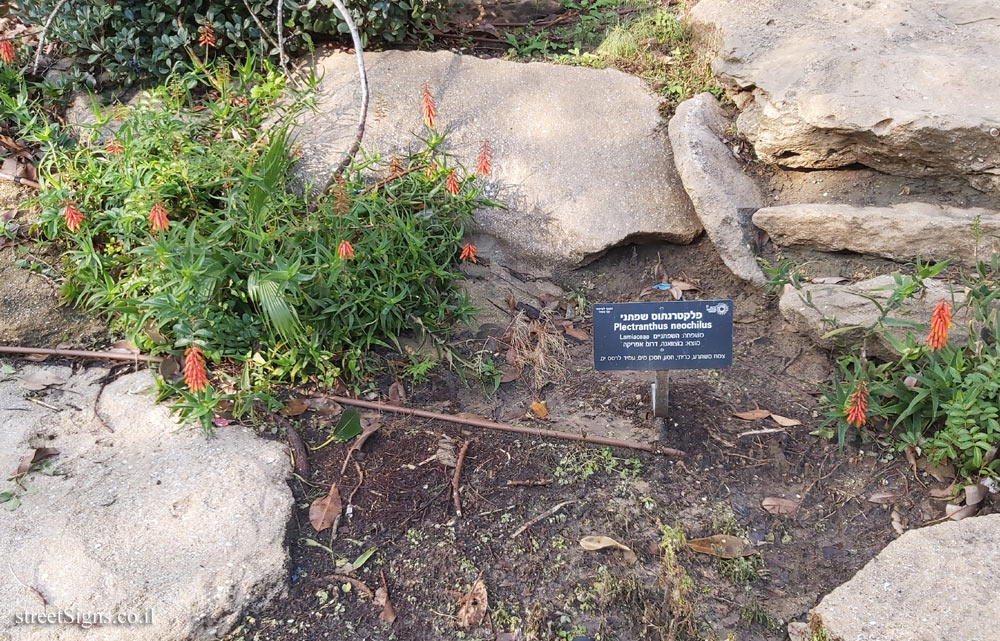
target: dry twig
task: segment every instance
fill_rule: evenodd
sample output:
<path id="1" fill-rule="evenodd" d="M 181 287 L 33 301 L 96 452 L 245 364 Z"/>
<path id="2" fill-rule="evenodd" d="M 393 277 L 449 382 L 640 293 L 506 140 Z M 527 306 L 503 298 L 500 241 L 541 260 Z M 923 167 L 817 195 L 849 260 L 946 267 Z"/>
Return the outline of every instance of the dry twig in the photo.
<path id="1" fill-rule="evenodd" d="M 456 517 L 460 518 L 462 515 L 460 496 L 460 476 L 464 461 L 465 456 L 472 439 L 465 440 L 459 451 L 452 480 L 453 497 L 456 513 Z"/>
<path id="2" fill-rule="evenodd" d="M 356 55 L 359 72 L 359 80 L 361 87 L 361 102 L 360 115 L 357 134 L 355 139 L 341 163 L 329 178 L 321 193 L 326 193 L 337 177 L 343 174 L 360 148 L 365 129 L 369 100 L 369 93 L 366 70 L 364 62 L 361 38 L 353 19 L 342 0 L 332 0 L 347 25 L 351 35 Z"/>
<path id="3" fill-rule="evenodd" d="M 43 27 L 40 34 L 33 66 L 32 73 L 37 75 L 43 48 L 44 48 L 45 39 L 48 30 L 55 16 L 67 1 L 68 0 L 60 0 L 49 14 Z"/>
<path id="4" fill-rule="evenodd" d="M 577 502 L 577 500 L 568 500 L 557 504 L 548 510 L 528 521 L 512 534 L 510 538 L 514 539 L 532 526 L 544 519 L 557 513 L 561 509 L 567 505 Z"/>

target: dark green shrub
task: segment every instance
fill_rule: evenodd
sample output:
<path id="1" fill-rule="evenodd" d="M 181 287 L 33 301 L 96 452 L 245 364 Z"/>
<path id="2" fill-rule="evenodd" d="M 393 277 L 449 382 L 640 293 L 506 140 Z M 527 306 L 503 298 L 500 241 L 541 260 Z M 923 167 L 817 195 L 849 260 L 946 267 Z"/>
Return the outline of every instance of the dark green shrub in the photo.
<path id="1" fill-rule="evenodd" d="M 275 56 L 277 52 L 265 38 L 242 0 L 69 0 L 57 14 L 50 29 L 49 38 L 65 45 L 66 53 L 107 70 L 116 81 L 127 82 L 153 77 L 164 78 L 182 64 L 191 62 L 184 46 L 191 46 L 199 56 L 211 58 L 221 55 L 240 61 L 252 53 L 258 56 Z M 415 37 L 427 37 L 430 25 L 440 19 L 447 4 L 444 0 L 420 0 L 397 2 L 378 0 L 353 0 L 347 3 L 364 38 L 393 43 Z M 286 53 L 304 52 L 311 44 L 313 34 L 334 35 L 348 32 L 346 26 L 337 16 L 330 0 L 286 0 L 283 15 L 286 28 Z M 13 13 L 29 23 L 42 24 L 59 0 L 15 0 Z M 276 32 L 276 2 L 272 0 L 246 0 L 273 39 Z M 199 29 L 210 24 L 218 44 L 206 57 L 206 48 L 199 45 Z"/>

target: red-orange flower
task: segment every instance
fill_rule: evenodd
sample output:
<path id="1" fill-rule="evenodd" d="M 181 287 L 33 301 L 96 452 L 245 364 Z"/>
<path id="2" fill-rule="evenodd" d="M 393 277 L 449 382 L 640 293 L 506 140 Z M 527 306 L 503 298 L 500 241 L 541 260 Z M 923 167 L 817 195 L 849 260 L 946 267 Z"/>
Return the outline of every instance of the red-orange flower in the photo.
<path id="1" fill-rule="evenodd" d="M 80 223 L 84 217 L 83 213 L 76 208 L 74 204 L 70 203 L 64 206 L 63 214 L 66 225 L 70 232 L 75 232 L 79 227 Z"/>
<path id="2" fill-rule="evenodd" d="M 390 178 L 391 177 L 395 177 L 401 175 L 403 171 L 400 156 L 393 154 L 390 158 L 388 168 Z"/>
<path id="3" fill-rule="evenodd" d="M 15 52 L 13 44 L 9 40 L 0 41 L 0 60 L 5 64 L 12 64 L 15 60 Z"/>
<path id="4" fill-rule="evenodd" d="M 453 169 L 448 175 L 445 188 L 448 193 L 456 196 L 459 192 L 459 183 L 457 174 Z"/>
<path id="5" fill-rule="evenodd" d="M 859 379 L 856 383 L 855 389 L 848 398 L 847 404 L 845 408 L 846 419 L 848 424 L 856 427 L 860 427 L 865 424 L 868 405 L 868 392 L 866 382 Z"/>
<path id="6" fill-rule="evenodd" d="M 124 148 L 120 141 L 116 138 L 110 138 L 106 143 L 105 150 L 108 154 L 115 155 L 121 154 L 124 150 Z"/>
<path id="7" fill-rule="evenodd" d="M 352 245 L 348 241 L 344 240 L 339 243 L 337 252 L 339 257 L 342 259 L 350 259 L 354 258 L 354 251 Z"/>
<path id="8" fill-rule="evenodd" d="M 438 168 L 436 163 L 433 159 L 429 163 L 426 168 L 425 173 L 426 178 L 431 179 Z"/>
<path id="9" fill-rule="evenodd" d="M 481 176 L 485 177 L 489 175 L 491 170 L 491 158 L 492 156 L 490 144 L 488 140 L 484 140 L 480 148 L 478 155 L 476 167 L 476 173 Z"/>
<path id="10" fill-rule="evenodd" d="M 216 44 L 216 39 L 213 28 L 211 24 L 206 24 L 198 28 L 200 37 L 198 42 L 200 46 L 208 48 L 214 47 Z"/>
<path id="11" fill-rule="evenodd" d="M 159 202 L 153 205 L 148 216 L 148 219 L 154 232 L 162 231 L 167 229 L 169 225 L 169 221 L 167 217 L 167 210 L 162 202 Z"/>
<path id="12" fill-rule="evenodd" d="M 931 327 L 926 342 L 931 351 L 935 351 L 941 348 L 946 344 L 952 317 L 951 304 L 943 299 L 941 299 L 934 308 L 931 321 Z"/>
<path id="13" fill-rule="evenodd" d="M 185 352 L 184 375 L 184 380 L 190 391 L 194 392 L 198 392 L 204 389 L 207 385 L 207 378 L 205 364 L 200 346 L 193 344 Z"/>
<path id="14" fill-rule="evenodd" d="M 462 262 L 467 260 L 476 263 L 476 250 L 477 250 L 476 246 L 470 243 L 466 243 L 462 249 L 459 257 Z"/>
<path id="15" fill-rule="evenodd" d="M 422 88 L 421 95 L 421 108 L 423 120 L 425 124 L 428 128 L 433 128 L 435 123 L 434 118 L 436 114 L 435 104 L 430 91 L 429 85 L 425 83 Z"/>
<path id="16" fill-rule="evenodd" d="M 346 183 L 342 176 L 338 176 L 334 188 L 334 213 L 339 216 L 347 215 L 350 210 L 350 203 L 349 196 L 347 192 Z"/>

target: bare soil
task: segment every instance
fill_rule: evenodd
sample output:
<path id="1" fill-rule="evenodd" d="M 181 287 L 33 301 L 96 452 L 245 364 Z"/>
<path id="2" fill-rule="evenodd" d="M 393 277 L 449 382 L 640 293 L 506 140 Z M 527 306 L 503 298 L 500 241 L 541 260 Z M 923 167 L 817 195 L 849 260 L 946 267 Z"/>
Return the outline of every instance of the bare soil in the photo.
<path id="1" fill-rule="evenodd" d="M 346 446 L 333 444 L 311 454 L 312 478 L 292 483 L 300 506 L 290 532 L 293 571 L 287 597 L 249 614 L 229 640 L 400 639 L 784 639 L 784 623 L 802 617 L 822 595 L 846 580 L 893 538 L 892 509 L 909 528 L 941 515 L 941 503 L 931 501 L 906 464 L 874 444 L 850 443 L 845 450 L 808 433 L 817 426 L 816 395 L 830 368 L 830 358 L 784 325 L 770 297 L 744 287 L 727 272 L 707 240 L 688 246 L 620 247 L 587 268 L 561 276 L 558 283 L 595 301 L 634 300 L 650 282 L 659 255 L 667 273 L 700 286 L 699 297 L 735 299 L 736 319 L 734 364 L 729 370 L 676 372 L 672 378 L 671 418 L 664 428 L 649 415 L 649 377 L 641 373 L 595 373 L 589 343 L 568 347 L 566 377 L 534 390 L 522 379 L 503 384 L 494 397 L 464 386 L 445 370 L 409 392 L 409 405 L 451 413 L 470 412 L 497 420 L 663 443 L 687 451 L 684 459 L 525 437 L 388 414 L 379 417 L 382 427 L 341 477 Z M 691 538 L 723 533 L 745 537 L 760 554 L 741 561 L 725 561 L 682 548 L 674 564 L 659 546 L 665 528 L 675 528 Z M 318 541 L 349 562 L 371 547 L 376 551 L 355 575 L 375 591 L 384 577 L 398 618 L 392 626 L 379 621 L 380 608 L 336 576 L 331 554 L 308 541 Z M 336 481 L 352 516 L 342 521 L 334 539 L 309 527 L 308 504 Z M 485 270 L 469 282 L 477 298 L 506 308 L 502 292 L 513 291 L 518 301 L 541 306 L 521 293 L 540 284 Z M 433 459 L 443 437 L 470 444 L 461 475 L 462 517 L 456 515 L 451 486 L 453 469 Z M 463 631 L 456 623 L 461 597 L 478 578 L 486 584 L 489 612 L 482 625 Z M 745 422 L 731 415 L 758 406 L 803 422 L 784 429 L 771 421 Z M 633 550 L 584 551 L 578 540 L 585 535 L 608 535 Z M 318 418 L 299 418 L 301 433 L 312 446 L 325 441 L 330 426 Z M 801 503 L 797 514 L 775 516 L 761 508 L 765 497 L 783 497 Z M 467 354 L 490 346 L 472 330 L 453 343 Z M 565 500 L 573 502 L 514 537 L 516 529 Z M 866 498 L 885 489 L 901 495 L 894 505 L 875 504 Z M 531 419 L 529 403 L 545 401 L 549 416 Z M 688 575 L 680 601 L 670 595 L 684 574 Z M 511 481 L 550 480 L 547 486 L 510 485 Z"/>

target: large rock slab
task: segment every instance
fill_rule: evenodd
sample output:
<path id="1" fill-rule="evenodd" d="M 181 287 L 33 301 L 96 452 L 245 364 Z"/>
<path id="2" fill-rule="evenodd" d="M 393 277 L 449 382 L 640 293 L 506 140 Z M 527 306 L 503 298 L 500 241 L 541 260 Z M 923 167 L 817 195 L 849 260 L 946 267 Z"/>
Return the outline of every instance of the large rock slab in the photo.
<path id="1" fill-rule="evenodd" d="M 997 627 L 1000 610 L 1000 515 L 992 514 L 908 531 L 891 543 L 850 580 L 827 595 L 813 611 L 832 641 L 995 641 L 998 637 Z"/>
<path id="2" fill-rule="evenodd" d="M 690 243 L 702 230 L 677 175 L 655 97 L 643 85 L 641 80 L 618 71 L 476 58 L 443 51 L 433 53 L 390 51 L 366 54 L 372 104 L 364 144 L 386 154 L 420 145 L 414 136 L 423 134 L 420 105 L 421 84 L 428 83 L 436 100 L 438 129 L 449 131 L 446 147 L 467 167 L 474 167 L 481 140 L 490 139 L 493 152 L 493 172 L 486 184 L 486 194 L 507 207 L 482 211 L 475 217 L 478 229 L 499 239 L 518 258 L 575 266 L 597 257 L 610 247 L 628 242 L 655 239 L 678 243 Z M 306 180 L 322 182 L 339 163 L 355 135 L 360 93 L 354 56 L 335 53 L 318 61 L 318 71 L 324 75 L 316 113 L 305 117 L 296 136 L 304 154 L 298 169 Z"/>
<path id="3" fill-rule="evenodd" d="M 1000 5 L 993 0 L 845 0 L 701 0 L 690 14 L 697 38 L 715 52 L 714 70 L 739 93 L 735 98 L 743 110 L 737 124 L 764 161 L 790 167 L 830 168 L 859 163 L 890 173 L 908 176 L 964 175 L 980 189 L 1000 191 L 1000 84 L 996 80 L 996 60 L 1000 59 Z"/>
<path id="4" fill-rule="evenodd" d="M 915 202 L 885 207 L 858 207 L 840 204 L 798 204 L 764 208 L 753 214 L 753 223 L 765 231 L 776 244 L 783 246 L 801 246 L 822 251 L 849 251 L 907 261 L 919 257 L 924 260 L 943 260 L 951 258 L 965 265 L 974 265 L 978 259 L 988 260 L 996 246 L 996 236 L 1000 235 L 1000 212 L 978 208 L 961 208 Z M 972 230 L 977 221 L 982 236 L 978 242 L 974 237 Z"/>
<path id="5" fill-rule="evenodd" d="M 0 557 L 6 567 L 0 575 L 0 603 L 5 604 L 0 631 L 1 641 L 120 641 L 140 639 L 199 641 L 223 635 L 237 620 L 246 605 L 261 603 L 284 589 L 287 557 L 284 540 L 294 500 L 285 481 L 289 462 L 280 444 L 259 439 L 249 428 L 220 428 L 212 439 L 196 429 L 180 431 L 166 407 L 154 404 L 152 376 L 145 372 L 125 376 L 100 389 L 105 369 L 91 369 L 75 374 L 67 367 L 24 367 L 18 375 L 46 374 L 58 381 L 40 393 L 45 406 L 25 400 L 26 391 L 10 376 L 0 384 L 0 469 L 5 479 L 34 447 L 55 447 L 60 453 L 50 460 L 49 474 L 34 472 L 22 481 L 28 492 L 17 491 L 19 505 L 12 511 L 0 508 Z M 95 626 L 87 630 L 72 624 L 18 625 L 14 615 L 40 615 L 46 611 L 93 615 L 149 617 L 152 623 Z M 46 610 L 28 586 L 39 591 L 49 604 Z M 3 482 L 0 492 L 14 490 L 14 483 Z"/>
<path id="6" fill-rule="evenodd" d="M 702 93 L 680 104 L 669 123 L 668 132 L 678 172 L 702 224 L 727 267 L 737 276 L 756 285 L 763 286 L 766 279 L 756 259 L 756 231 L 751 222 L 751 214 L 764 204 L 757 186 L 743 171 L 742 165 L 729 146 L 724 136 L 729 124 L 714 96 L 709 93 Z"/>
<path id="7" fill-rule="evenodd" d="M 894 275 L 888 274 L 851 284 L 804 283 L 799 290 L 787 284 L 779 300 L 779 310 L 786 321 L 798 331 L 808 336 L 819 346 L 830 349 L 848 347 L 864 342 L 868 355 L 883 360 L 893 360 L 899 355 L 882 333 L 866 338 L 866 328 L 874 326 L 880 317 L 879 309 L 870 299 L 874 299 L 884 307 L 895 288 Z M 953 292 L 944 282 L 925 278 L 923 295 L 905 300 L 901 307 L 890 313 L 888 317 L 920 324 L 926 329 L 916 330 L 896 326 L 890 327 L 890 334 L 901 342 L 909 332 L 920 342 L 925 339 L 934 306 L 942 299 L 961 303 L 965 297 L 962 292 Z M 955 314 L 949 336 L 957 337 L 968 331 L 967 312 L 959 310 Z M 830 337 L 826 335 L 833 330 L 851 326 L 861 326 Z"/>

